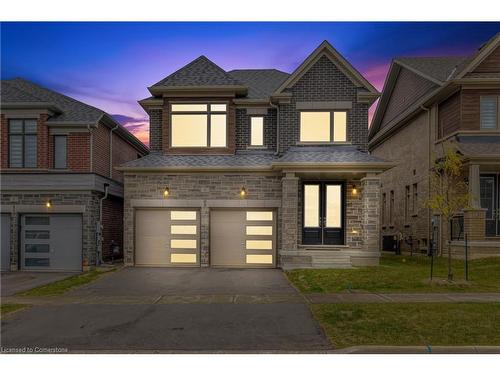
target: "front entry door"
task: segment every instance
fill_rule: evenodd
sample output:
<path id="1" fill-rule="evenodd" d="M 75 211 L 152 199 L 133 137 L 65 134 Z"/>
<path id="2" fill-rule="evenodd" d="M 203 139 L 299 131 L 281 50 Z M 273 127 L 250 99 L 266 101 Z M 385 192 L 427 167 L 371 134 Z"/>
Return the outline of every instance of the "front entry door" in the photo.
<path id="1" fill-rule="evenodd" d="M 303 188 L 303 229 L 302 244 L 321 244 L 344 245 L 344 184 L 337 182 L 305 182 Z"/>

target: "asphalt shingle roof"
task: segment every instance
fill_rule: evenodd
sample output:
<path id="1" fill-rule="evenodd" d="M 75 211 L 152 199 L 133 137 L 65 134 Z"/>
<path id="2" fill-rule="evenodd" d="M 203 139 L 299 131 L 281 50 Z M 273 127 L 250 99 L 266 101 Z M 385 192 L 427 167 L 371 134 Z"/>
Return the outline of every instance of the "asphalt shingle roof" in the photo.
<path id="1" fill-rule="evenodd" d="M 500 155 L 500 136 L 461 136 L 456 138 L 457 140 L 459 149 L 467 156 L 486 155 Z"/>
<path id="2" fill-rule="evenodd" d="M 276 159 L 272 152 L 248 153 L 242 152 L 238 152 L 234 155 L 166 155 L 159 153 L 152 153 L 142 158 L 125 163 L 122 167 L 154 168 L 177 167 L 195 168 L 212 167 L 263 167 L 270 166 L 272 161 Z"/>
<path id="3" fill-rule="evenodd" d="M 200 56 L 180 69 L 153 85 L 153 87 L 158 86 L 171 86 L 175 87 L 182 86 L 227 86 L 236 85 L 240 87 L 241 83 L 217 65 L 204 56 Z"/>
<path id="4" fill-rule="evenodd" d="M 32 82 L 19 78 L 9 80 L 2 80 L 2 84 L 1 101 L 6 103 L 17 102 L 38 102 L 51 103 L 60 109 L 63 112 L 55 115 L 50 118 L 49 122 L 53 123 L 58 122 L 87 122 L 92 123 L 98 121 L 105 112 L 101 110 L 59 93 L 42 87 Z"/>
<path id="5" fill-rule="evenodd" d="M 248 91 L 247 98 L 256 99 L 267 98 L 278 89 L 283 82 L 289 77 L 289 74 L 275 69 L 241 69 L 239 70 L 234 70 L 227 72 L 233 77 L 243 84 L 248 87 Z"/>
<path id="6" fill-rule="evenodd" d="M 292 147 L 281 157 L 276 156 L 272 151 L 239 151 L 232 155 L 166 155 L 159 153 L 152 153 L 142 158 L 125 163 L 121 167 L 132 168 L 207 168 L 219 167 L 223 168 L 228 167 L 270 167 L 275 163 L 299 163 L 297 164 L 309 163 L 313 164 L 318 163 L 369 163 L 384 162 L 384 160 L 372 156 L 367 153 L 359 151 L 355 146 L 318 146 Z"/>
<path id="7" fill-rule="evenodd" d="M 385 162 L 385 160 L 380 159 L 362 151 L 358 150 L 356 146 L 345 145 L 333 145 L 329 146 L 318 146 L 292 147 L 282 156 L 277 161 L 277 163 L 372 163 Z"/>
<path id="8" fill-rule="evenodd" d="M 453 56 L 451 57 L 399 57 L 395 59 L 416 70 L 441 82 L 444 82 L 455 75 L 463 68 L 465 63 L 469 61 L 470 58 L 466 57 L 459 57 Z"/>

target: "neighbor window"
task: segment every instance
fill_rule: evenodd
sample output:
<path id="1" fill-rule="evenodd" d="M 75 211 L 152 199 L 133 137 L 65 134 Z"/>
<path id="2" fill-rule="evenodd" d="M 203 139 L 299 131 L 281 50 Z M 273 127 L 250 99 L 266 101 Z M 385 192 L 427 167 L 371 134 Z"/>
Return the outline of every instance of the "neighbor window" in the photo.
<path id="1" fill-rule="evenodd" d="M 393 223 L 394 204 L 394 192 L 392 189 L 390 192 L 389 213 L 389 224 L 392 225 Z"/>
<path id="2" fill-rule="evenodd" d="M 253 146 L 264 146 L 264 118 L 262 117 L 251 117 L 250 120 L 250 145 Z"/>
<path id="3" fill-rule="evenodd" d="M 9 122 L 9 166 L 12 168 L 37 168 L 37 120 L 33 119 L 11 119 Z"/>
<path id="4" fill-rule="evenodd" d="M 171 104 L 171 147 L 227 147 L 227 104 L 210 104 L 198 103 L 196 104 Z"/>
<path id="5" fill-rule="evenodd" d="M 383 193 L 382 196 L 382 224 L 386 224 L 386 193 Z"/>
<path id="6" fill-rule="evenodd" d="M 58 135 L 54 137 L 54 168 L 59 169 L 65 169 L 67 166 L 67 137 L 64 135 Z"/>
<path id="7" fill-rule="evenodd" d="M 337 112 L 305 111 L 300 113 L 300 142 L 345 142 L 347 139 L 347 112 L 343 111 Z"/>
<path id="8" fill-rule="evenodd" d="M 414 183 L 413 186 L 413 196 L 412 207 L 412 211 L 413 215 L 417 215 L 418 209 L 418 187 L 417 183 Z"/>
<path id="9" fill-rule="evenodd" d="M 494 96 L 480 96 L 480 126 L 482 130 L 496 130 L 498 126 L 498 110 L 499 112 L 498 99 L 500 97 Z"/>

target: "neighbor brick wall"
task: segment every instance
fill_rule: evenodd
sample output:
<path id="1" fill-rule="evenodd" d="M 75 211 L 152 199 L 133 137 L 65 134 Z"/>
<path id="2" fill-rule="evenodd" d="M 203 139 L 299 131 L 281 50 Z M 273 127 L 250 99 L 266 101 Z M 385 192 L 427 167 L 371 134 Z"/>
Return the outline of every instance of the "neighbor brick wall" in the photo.
<path id="1" fill-rule="evenodd" d="M 405 68 L 402 68 L 398 76 L 389 102 L 381 122 L 381 129 L 398 115 L 413 104 L 420 98 L 438 86 L 436 84 L 420 76 Z"/>
<path id="2" fill-rule="evenodd" d="M 368 104 L 360 103 L 357 102 L 357 94 L 358 90 L 363 90 L 356 87 L 346 75 L 336 67 L 334 63 L 326 56 L 322 56 L 295 84 L 291 89 L 292 97 L 290 104 L 280 104 L 280 152 L 284 152 L 289 148 L 296 145 L 299 140 L 300 130 L 300 112 L 296 108 L 296 101 L 352 101 L 352 109 L 348 111 L 348 132 L 347 137 L 349 141 L 358 146 L 363 150 L 367 150 L 368 130 Z"/>
<path id="3" fill-rule="evenodd" d="M 163 140 L 163 131 L 162 127 L 163 119 L 163 113 L 162 109 L 152 109 L 148 112 L 150 119 L 149 137 L 150 143 L 149 145 L 152 152 L 162 151 Z"/>
<path id="4" fill-rule="evenodd" d="M 49 130 L 46 124 L 47 118 L 48 120 L 48 115 L 43 114 L 38 118 L 37 133 L 37 164 L 38 168 L 46 169 L 49 168 Z"/>
<path id="5" fill-rule="evenodd" d="M 382 204 L 382 193 L 386 194 L 385 222 L 381 217 L 381 235 L 393 235 L 400 231 L 404 235 L 419 239 L 421 244 L 428 240 L 428 234 L 430 223 L 429 211 L 425 203 L 429 193 L 428 186 L 429 154 L 428 128 L 427 124 L 428 114 L 423 112 L 391 136 L 389 140 L 376 146 L 371 152 L 375 156 L 392 162 L 397 165 L 381 174 L 381 185 L 380 204 Z M 405 195 L 405 186 L 410 185 L 411 205 L 413 183 L 417 183 L 418 194 L 417 211 L 416 215 L 411 213 L 406 223 L 404 213 Z M 389 219 L 390 191 L 394 190 L 395 200 L 392 226 Z M 404 249 L 408 247 L 403 244 Z"/>
<path id="6" fill-rule="evenodd" d="M 112 258 L 111 244 L 113 240 L 120 248 L 120 254 L 117 258 L 115 255 L 115 259 L 123 257 L 123 199 L 118 197 L 108 196 L 108 198 L 103 201 L 102 214 L 102 223 L 103 227 L 102 236 L 103 234 L 102 252 L 103 260 L 106 261 Z"/>
<path id="7" fill-rule="evenodd" d="M 109 150 L 110 142 L 110 129 L 104 125 L 100 124 L 97 128 L 92 130 L 92 153 L 93 151 L 92 160 L 92 171 L 96 173 L 106 177 L 110 177 L 109 169 L 110 167 L 110 148 Z"/>
<path id="8" fill-rule="evenodd" d="M 123 182 L 123 173 L 114 168 L 117 167 L 129 161 L 137 159 L 138 154 L 141 154 L 137 149 L 114 132 L 113 131 L 112 152 L 112 160 L 113 164 L 112 177 L 115 181 Z"/>
<path id="9" fill-rule="evenodd" d="M 50 199 L 54 207 L 60 207 L 66 205 L 81 205 L 85 206 L 85 211 L 82 215 L 82 262 L 84 266 L 90 265 L 94 265 L 96 260 L 96 226 L 99 216 L 99 198 L 103 194 L 89 192 L 71 193 L 36 192 L 38 193 L 2 193 L 0 199 L 1 205 L 34 205 L 44 207 L 45 203 Z M 18 261 L 18 252 L 19 246 L 18 242 L 17 225 L 20 213 L 11 213 L 11 262 L 17 269 Z"/>
<path id="10" fill-rule="evenodd" d="M 68 169 L 75 172 L 90 172 L 90 134 L 87 132 L 80 133 L 72 133 L 68 134 L 67 141 L 67 159 Z"/>

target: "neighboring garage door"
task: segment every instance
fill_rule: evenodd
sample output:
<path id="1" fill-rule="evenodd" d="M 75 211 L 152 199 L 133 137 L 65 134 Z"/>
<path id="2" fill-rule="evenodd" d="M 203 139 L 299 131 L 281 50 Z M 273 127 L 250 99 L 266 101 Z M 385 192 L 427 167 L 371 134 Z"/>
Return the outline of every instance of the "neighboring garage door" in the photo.
<path id="1" fill-rule="evenodd" d="M 1 214 L 1 270 L 6 271 L 10 269 L 10 241 L 11 219 L 10 214 Z"/>
<path id="2" fill-rule="evenodd" d="M 266 267 L 271 268 L 276 266 L 276 215 L 274 211 L 270 210 L 262 210 L 252 209 L 250 210 L 212 210 L 210 216 L 210 253 L 212 266 L 227 267 L 246 267 L 250 268 L 259 267 Z"/>
<path id="3" fill-rule="evenodd" d="M 82 267 L 82 219 L 81 215 L 73 214 L 26 214 L 21 216 L 21 231 L 20 236 L 21 252 L 21 269 L 28 270 L 65 271 L 81 271 Z"/>
<path id="4" fill-rule="evenodd" d="M 179 267 L 199 266 L 200 262 L 199 249 L 199 212 L 195 210 L 171 209 L 137 209 L 135 216 L 135 224 L 136 228 L 135 237 L 135 264 L 139 266 L 156 266 Z"/>

